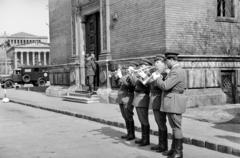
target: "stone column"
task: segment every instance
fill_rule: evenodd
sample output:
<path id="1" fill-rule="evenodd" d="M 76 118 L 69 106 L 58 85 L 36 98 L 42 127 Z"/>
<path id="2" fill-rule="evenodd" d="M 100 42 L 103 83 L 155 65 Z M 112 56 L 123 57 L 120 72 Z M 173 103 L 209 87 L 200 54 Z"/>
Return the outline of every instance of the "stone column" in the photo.
<path id="1" fill-rule="evenodd" d="M 48 52 L 44 52 L 44 65 L 47 65 L 46 53 Z"/>
<path id="2" fill-rule="evenodd" d="M 23 62 L 23 52 L 20 52 L 21 54 L 20 53 L 21 57 L 21 65 L 25 64 Z"/>
<path id="3" fill-rule="evenodd" d="M 35 64 L 35 52 L 32 52 L 32 62 L 34 66 Z"/>
<path id="4" fill-rule="evenodd" d="M 41 65 L 41 54 L 40 53 L 42 52 L 38 52 L 38 65 Z"/>
<path id="5" fill-rule="evenodd" d="M 29 65 L 29 52 L 26 52 L 27 65 Z"/>
<path id="6" fill-rule="evenodd" d="M 18 63 L 17 52 L 14 52 L 14 68 L 16 69 L 18 67 Z"/>

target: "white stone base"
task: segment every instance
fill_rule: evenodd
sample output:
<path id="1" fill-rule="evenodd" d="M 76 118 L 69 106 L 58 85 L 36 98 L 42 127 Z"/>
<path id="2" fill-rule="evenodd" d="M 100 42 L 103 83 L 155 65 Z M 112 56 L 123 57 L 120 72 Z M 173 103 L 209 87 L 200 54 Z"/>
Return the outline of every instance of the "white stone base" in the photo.
<path id="1" fill-rule="evenodd" d="M 47 96 L 60 97 L 62 97 L 66 95 L 70 92 L 73 92 L 79 88 L 76 86 L 69 86 L 71 87 L 65 86 L 51 86 L 47 88 L 45 93 L 46 93 Z"/>

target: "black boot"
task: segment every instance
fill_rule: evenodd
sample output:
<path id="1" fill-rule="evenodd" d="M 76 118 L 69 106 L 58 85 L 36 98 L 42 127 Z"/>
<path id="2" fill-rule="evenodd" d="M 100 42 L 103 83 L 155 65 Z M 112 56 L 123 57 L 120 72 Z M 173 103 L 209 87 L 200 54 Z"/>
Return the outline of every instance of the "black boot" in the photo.
<path id="1" fill-rule="evenodd" d="M 137 144 L 141 144 L 143 140 L 144 134 L 144 125 L 141 124 L 141 135 L 142 133 L 141 139 L 136 140 L 135 143 Z"/>
<path id="2" fill-rule="evenodd" d="M 161 132 L 159 128 L 158 132 L 158 136 L 159 140 L 158 145 L 155 145 L 150 148 L 152 150 L 159 150 L 160 148 L 160 138 L 161 140 L 160 136 L 161 138 L 160 134 L 161 136 L 160 132 Z"/>
<path id="3" fill-rule="evenodd" d="M 183 158 L 183 150 L 182 152 L 183 148 L 183 143 L 182 145 L 183 141 L 182 139 L 175 139 L 175 148 L 173 154 L 167 158 Z"/>
<path id="4" fill-rule="evenodd" d="M 171 149 L 162 153 L 164 156 L 170 156 L 174 153 L 175 145 L 175 139 L 173 136 L 172 140 Z"/>
<path id="5" fill-rule="evenodd" d="M 127 139 L 129 135 L 129 130 L 130 126 L 129 125 L 129 121 L 126 121 L 126 124 L 127 134 L 120 137 L 123 139 Z"/>
<path id="6" fill-rule="evenodd" d="M 129 133 L 127 138 L 125 139 L 129 141 L 135 139 L 135 130 L 134 121 L 129 121 Z"/>
<path id="7" fill-rule="evenodd" d="M 168 137 L 167 139 L 168 135 L 167 130 L 163 131 L 159 131 L 159 146 L 160 146 L 158 150 L 155 151 L 159 152 L 164 152 L 168 150 Z"/>
<path id="8" fill-rule="evenodd" d="M 149 126 L 144 126 L 143 130 L 144 128 L 143 132 L 144 131 L 143 135 L 143 139 L 141 144 L 138 145 L 141 146 L 145 146 L 150 144 L 150 126 L 148 125 Z"/>

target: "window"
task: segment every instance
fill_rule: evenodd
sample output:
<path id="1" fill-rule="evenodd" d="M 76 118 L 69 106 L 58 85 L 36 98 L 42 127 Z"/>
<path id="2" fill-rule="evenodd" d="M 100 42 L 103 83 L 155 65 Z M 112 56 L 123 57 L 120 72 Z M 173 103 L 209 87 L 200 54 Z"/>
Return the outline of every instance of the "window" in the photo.
<path id="1" fill-rule="evenodd" d="M 235 9 L 234 6 L 234 0 L 217 0 L 217 16 L 220 17 L 228 17 L 233 18 L 235 17 L 234 10 Z"/>

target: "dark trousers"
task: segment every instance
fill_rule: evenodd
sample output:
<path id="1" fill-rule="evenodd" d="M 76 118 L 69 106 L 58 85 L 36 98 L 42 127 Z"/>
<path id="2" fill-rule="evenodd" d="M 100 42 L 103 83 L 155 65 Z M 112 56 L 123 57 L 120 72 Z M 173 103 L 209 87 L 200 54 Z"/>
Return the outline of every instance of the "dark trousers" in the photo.
<path id="1" fill-rule="evenodd" d="M 158 109 L 154 110 L 156 109 L 153 109 L 153 112 L 155 120 L 158 126 L 158 129 L 161 131 L 166 131 L 167 130 L 166 121 L 167 121 L 166 118 L 166 113 L 164 112 L 162 112 Z"/>
<path id="2" fill-rule="evenodd" d="M 87 76 L 88 83 L 89 89 L 89 91 L 93 91 L 94 89 L 94 77 L 92 74 L 91 76 Z"/>
<path id="3" fill-rule="evenodd" d="M 148 110 L 148 108 L 138 107 L 137 108 L 136 106 L 136 110 L 137 112 L 138 118 L 141 124 L 145 126 L 149 126 Z"/>
<path id="4" fill-rule="evenodd" d="M 119 105 L 122 116 L 123 117 L 125 121 L 131 121 L 129 122 L 133 121 L 133 110 L 134 106 L 133 105 L 129 105 L 121 104 Z"/>
<path id="5" fill-rule="evenodd" d="M 170 125 L 172 129 L 172 133 L 175 139 L 182 139 L 183 137 L 181 125 L 182 120 L 182 116 L 181 114 L 167 113 L 168 118 L 169 122 Z"/>

